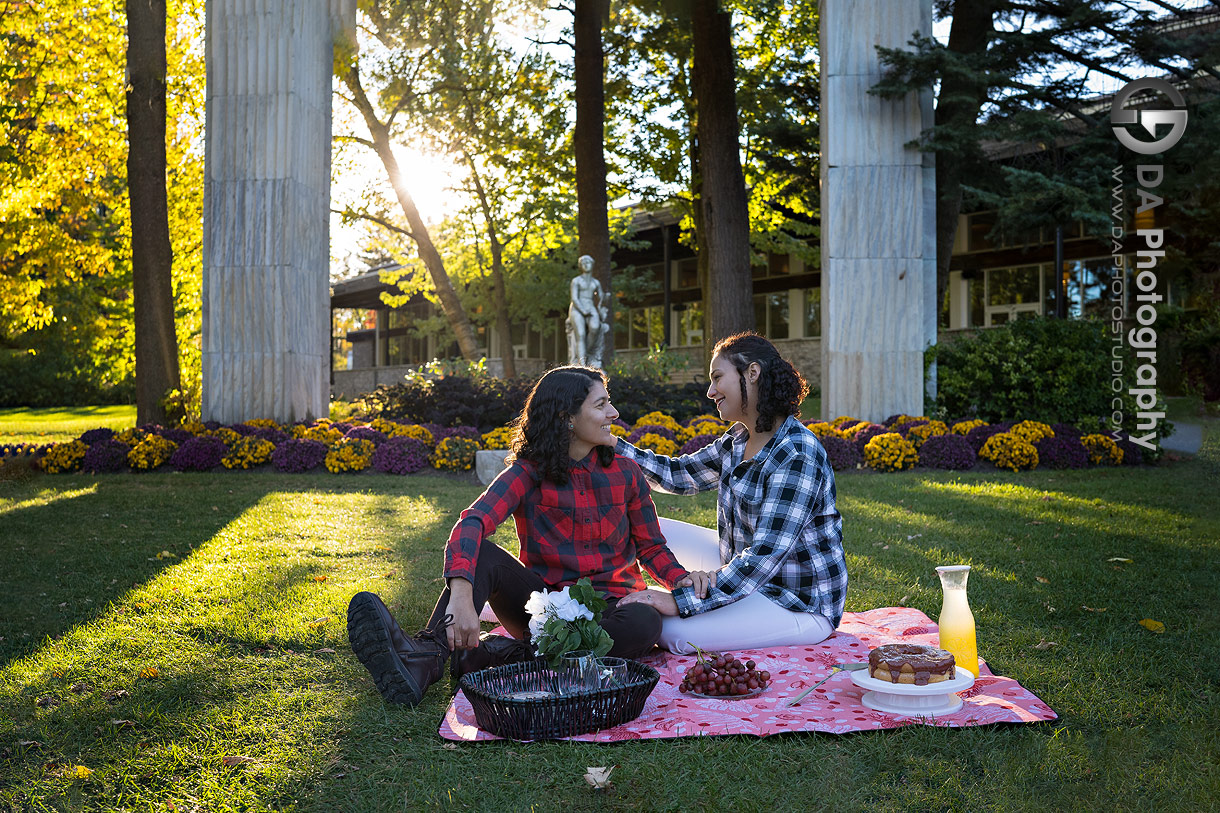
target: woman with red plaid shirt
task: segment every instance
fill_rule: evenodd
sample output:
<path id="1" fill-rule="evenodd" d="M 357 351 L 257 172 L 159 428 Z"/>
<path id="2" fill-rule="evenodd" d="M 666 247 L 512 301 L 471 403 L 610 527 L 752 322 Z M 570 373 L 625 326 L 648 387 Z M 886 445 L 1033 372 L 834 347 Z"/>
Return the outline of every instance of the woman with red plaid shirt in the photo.
<path id="1" fill-rule="evenodd" d="M 365 591 L 354 596 L 348 609 L 348 631 L 353 650 L 388 701 L 417 705 L 428 687 L 442 676 L 444 661 L 452 656 L 451 670 L 455 678 L 468 671 L 531 658 L 525 603 L 533 591 L 558 590 L 586 576 L 609 603 L 600 621 L 614 642 L 610 655 L 636 658 L 654 647 L 661 633 L 661 614 L 644 603 L 621 603 L 620 598 L 645 589 L 640 563 L 665 586 L 691 588 L 697 596 L 707 594 L 708 575 L 683 569 L 665 545 L 648 485 L 638 465 L 614 453 L 615 438 L 609 428 L 618 415 L 610 401 L 602 372 L 584 367 L 560 367 L 547 372 L 534 387 L 518 420 L 511 464 L 458 519 L 447 543 L 444 574 L 447 582 L 426 628 L 414 636 L 404 635 L 379 597 Z M 492 534 L 512 515 L 520 544 L 519 559 L 490 541 Z M 478 609 L 487 601 L 512 638 L 481 634 Z"/>

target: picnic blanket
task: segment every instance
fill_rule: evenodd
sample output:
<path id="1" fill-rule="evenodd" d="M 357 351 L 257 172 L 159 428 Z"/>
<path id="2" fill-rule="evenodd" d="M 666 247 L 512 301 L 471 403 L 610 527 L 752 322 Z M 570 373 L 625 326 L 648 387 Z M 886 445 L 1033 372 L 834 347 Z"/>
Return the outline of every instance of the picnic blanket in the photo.
<path id="1" fill-rule="evenodd" d="M 839 734 L 923 724 L 954 728 L 999 723 L 1025 723 L 1054 720 L 1058 715 L 1044 702 L 1013 679 L 996 675 L 983 663 L 974 685 L 958 695 L 965 703 L 957 713 L 929 718 L 889 714 L 868 709 L 860 702 L 865 691 L 852 683 L 849 672 L 839 672 L 795 706 L 787 707 L 786 702 L 827 675 L 836 663 L 865 661 L 870 648 L 889 643 L 937 644 L 937 626 L 925 614 L 912 608 L 890 607 L 858 613 L 846 613 L 836 633 L 818 645 L 741 650 L 736 653 L 743 660 L 752 659 L 773 678 L 767 690 L 757 697 L 735 700 L 700 698 L 678 692 L 684 671 L 694 663 L 694 657 L 659 652 L 640 660 L 659 671 L 661 677 L 638 719 L 620 726 L 570 738 L 575 740 L 597 742 L 717 735 L 752 735 L 760 737 L 789 732 L 819 732 Z M 470 703 L 460 690 L 445 713 L 439 732 L 444 739 L 460 741 L 482 741 L 500 738 L 478 728 Z"/>

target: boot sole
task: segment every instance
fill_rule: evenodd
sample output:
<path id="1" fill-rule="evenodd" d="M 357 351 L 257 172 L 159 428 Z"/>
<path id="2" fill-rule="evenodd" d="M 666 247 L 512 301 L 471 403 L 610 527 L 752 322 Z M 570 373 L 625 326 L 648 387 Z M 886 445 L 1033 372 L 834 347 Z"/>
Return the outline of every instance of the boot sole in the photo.
<path id="1" fill-rule="evenodd" d="M 394 653 L 389 634 L 371 596 L 366 593 L 358 593 L 349 604 L 347 625 L 349 641 L 353 652 L 372 677 L 377 688 L 387 702 L 415 706 L 422 700 L 423 692 Z"/>

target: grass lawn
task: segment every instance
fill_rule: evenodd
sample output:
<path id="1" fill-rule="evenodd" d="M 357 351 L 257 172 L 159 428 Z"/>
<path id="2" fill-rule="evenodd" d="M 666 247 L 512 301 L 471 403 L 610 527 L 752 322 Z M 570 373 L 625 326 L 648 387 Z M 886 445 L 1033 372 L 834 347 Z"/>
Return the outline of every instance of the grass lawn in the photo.
<path id="1" fill-rule="evenodd" d="M 415 709 L 386 706 L 349 650 L 344 627 L 346 602 L 361 588 L 383 594 L 412 631 L 425 619 L 440 587 L 441 550 L 456 514 L 480 492 L 472 480 L 431 474 L 406 477 L 251 473 L 47 476 L 0 481 L 0 810 L 247 810 L 356 811 L 464 808 L 479 810 L 709 809 L 731 804 L 744 809 L 1210 809 L 1220 791 L 1220 609 L 1220 500 L 1205 460 L 1149 469 L 1103 469 L 1078 472 L 843 474 L 838 483 L 850 572 L 849 611 L 907 602 L 936 618 L 941 598 L 934 566 L 965 561 L 975 567 L 969 586 L 983 657 L 1055 707 L 1062 719 L 1042 725 L 954 730 L 917 727 L 847 736 L 724 737 L 623 743 L 450 744 L 435 733 L 449 697 L 440 685 Z M 714 499 L 658 496 L 662 514 L 713 525 Z M 581 779 L 587 766 L 617 765 L 610 790 L 594 794 Z M 1164 623 L 1161 635 L 1143 628 L 1141 618 Z M 516 538 L 508 528 L 496 540 L 511 548 Z"/>
<path id="2" fill-rule="evenodd" d="M 71 441 L 87 430 L 100 427 L 108 427 L 117 431 L 136 425 L 136 407 L 132 405 L 114 405 L 108 406 L 49 408 L 12 408 L 0 409 L 0 444 L 21 443 L 36 443 L 40 444 Z"/>

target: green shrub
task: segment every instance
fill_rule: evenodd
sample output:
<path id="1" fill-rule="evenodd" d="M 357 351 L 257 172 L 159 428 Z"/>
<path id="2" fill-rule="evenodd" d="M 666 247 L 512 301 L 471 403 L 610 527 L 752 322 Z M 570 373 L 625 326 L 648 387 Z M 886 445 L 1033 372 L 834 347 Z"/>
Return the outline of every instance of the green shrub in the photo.
<path id="1" fill-rule="evenodd" d="M 1127 389 L 1134 385 L 1135 359 L 1123 340 L 1119 351 L 1123 364 L 1123 389 L 1116 395 L 1112 389 L 1111 358 L 1115 343 L 1108 332 L 1109 322 L 1039 318 L 1012 322 L 1000 327 L 980 331 L 974 336 L 935 346 L 930 351 L 937 362 L 937 395 L 934 407 L 938 415 L 951 418 L 976 417 L 992 422 L 1026 419 L 1074 424 L 1086 430 L 1109 429 L 1114 397 L 1121 399 L 1122 428 L 1135 433 L 1138 408 Z M 1162 420 L 1161 433 L 1168 434 L 1171 425 Z M 1165 411 L 1161 402 L 1156 410 Z"/>

